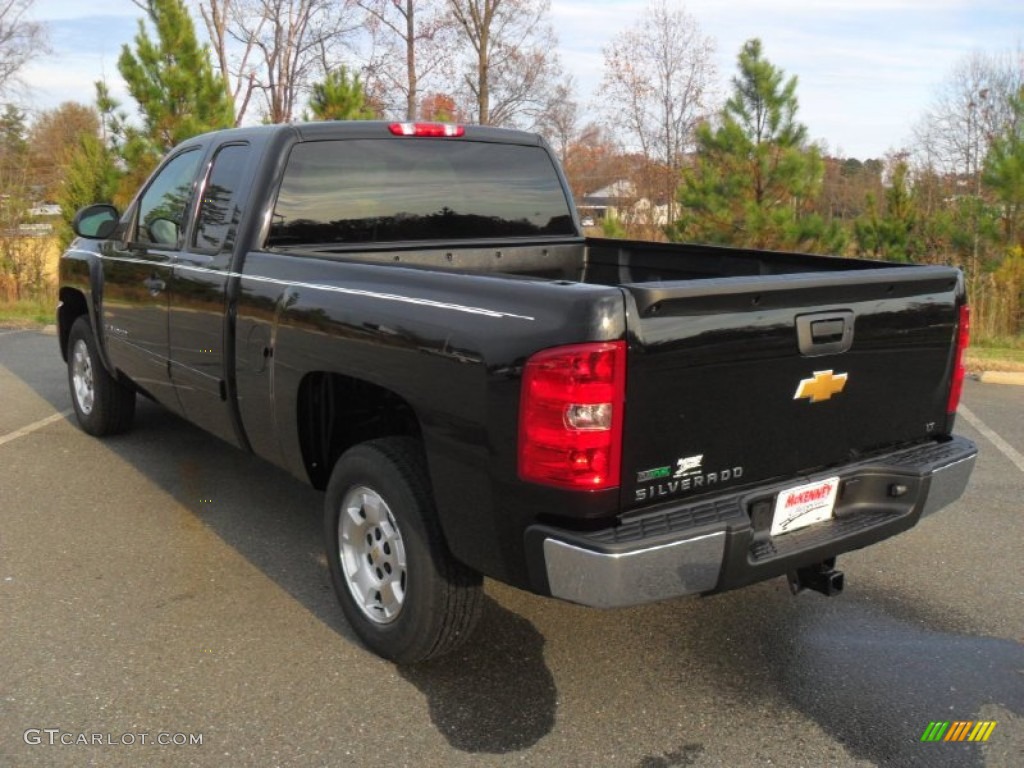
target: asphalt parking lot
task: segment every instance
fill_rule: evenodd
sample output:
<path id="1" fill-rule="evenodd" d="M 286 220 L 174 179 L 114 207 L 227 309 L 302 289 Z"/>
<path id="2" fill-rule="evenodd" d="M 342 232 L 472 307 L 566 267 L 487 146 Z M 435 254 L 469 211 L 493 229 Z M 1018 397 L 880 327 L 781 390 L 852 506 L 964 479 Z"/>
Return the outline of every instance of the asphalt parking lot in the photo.
<path id="1" fill-rule="evenodd" d="M 364 651 L 345 623 L 331 591 L 320 539 L 321 495 L 258 459 L 242 454 L 142 399 L 132 433 L 98 442 L 75 427 L 56 338 L 38 331 L 0 331 L 0 766 L 508 766 L 621 766 L 633 768 L 700 766 L 1017 766 L 1024 764 L 1024 442 L 1024 387 L 968 382 L 958 430 L 978 443 L 982 453 L 965 498 L 907 533 L 839 560 L 848 584 L 841 597 L 791 596 L 783 579 L 719 596 L 603 612 L 534 597 L 489 581 L 483 623 L 467 648 L 415 668 L 398 668 Z M 996 721 L 987 743 L 921 743 L 931 721 Z"/>

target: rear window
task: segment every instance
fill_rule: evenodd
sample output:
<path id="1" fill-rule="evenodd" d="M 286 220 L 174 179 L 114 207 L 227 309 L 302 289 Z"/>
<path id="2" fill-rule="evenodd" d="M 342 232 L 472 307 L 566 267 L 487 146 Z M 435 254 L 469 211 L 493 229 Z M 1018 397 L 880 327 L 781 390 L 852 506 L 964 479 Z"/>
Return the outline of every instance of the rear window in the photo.
<path id="1" fill-rule="evenodd" d="M 298 143 L 291 151 L 277 201 L 267 245 L 332 244 L 572 235 L 575 231 L 568 204 L 549 155 L 541 147 L 430 139 L 394 140 L 371 139 Z"/>

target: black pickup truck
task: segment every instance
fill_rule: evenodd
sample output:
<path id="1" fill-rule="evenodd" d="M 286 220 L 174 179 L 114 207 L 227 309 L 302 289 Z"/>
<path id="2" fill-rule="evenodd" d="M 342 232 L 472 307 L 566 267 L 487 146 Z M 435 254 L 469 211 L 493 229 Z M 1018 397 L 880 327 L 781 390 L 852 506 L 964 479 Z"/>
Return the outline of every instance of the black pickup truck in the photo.
<path id="1" fill-rule="evenodd" d="M 228 442 L 325 489 L 325 542 L 333 585 L 348 620 L 371 650 L 401 663 L 447 652 L 467 637 L 480 610 L 482 574 L 540 594 L 598 607 L 624 606 L 690 594 L 711 594 L 787 574 L 792 586 L 833 594 L 843 587 L 835 556 L 902 532 L 962 495 L 975 461 L 975 445 L 951 433 L 962 381 L 969 318 L 958 270 L 764 251 L 584 238 L 563 176 L 545 142 L 531 134 L 473 126 L 362 122 L 253 127 L 202 135 L 172 150 L 122 216 L 109 205 L 89 206 L 75 216 L 76 239 L 60 261 L 59 336 L 78 422 L 97 437 L 129 428 L 139 392 Z"/>

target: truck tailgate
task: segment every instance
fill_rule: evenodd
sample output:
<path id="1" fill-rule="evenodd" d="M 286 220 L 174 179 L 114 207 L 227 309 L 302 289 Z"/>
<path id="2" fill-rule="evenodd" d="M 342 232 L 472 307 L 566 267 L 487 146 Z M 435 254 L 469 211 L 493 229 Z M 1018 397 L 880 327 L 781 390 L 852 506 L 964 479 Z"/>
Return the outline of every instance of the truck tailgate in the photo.
<path id="1" fill-rule="evenodd" d="M 622 502 L 627 510 L 774 479 L 791 478 L 861 458 L 888 447 L 911 444 L 948 432 L 947 404 L 958 315 L 958 271 L 944 267 L 885 267 L 877 269 L 625 284 L 630 355 L 627 368 L 627 399 L 623 443 Z"/>

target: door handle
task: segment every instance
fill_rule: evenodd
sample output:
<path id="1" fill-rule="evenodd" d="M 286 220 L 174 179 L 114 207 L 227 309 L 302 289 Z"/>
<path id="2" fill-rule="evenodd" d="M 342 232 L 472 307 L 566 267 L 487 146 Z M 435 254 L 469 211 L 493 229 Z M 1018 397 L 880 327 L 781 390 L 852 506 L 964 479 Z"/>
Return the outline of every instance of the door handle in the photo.
<path id="1" fill-rule="evenodd" d="M 157 275 L 155 273 L 143 281 L 143 285 L 147 288 L 151 296 L 156 296 L 166 289 L 166 282 Z"/>
<path id="2" fill-rule="evenodd" d="M 187 266 L 202 267 L 206 267 L 214 261 L 214 256 L 207 254 L 199 254 L 189 253 L 187 254 L 179 254 L 175 256 L 175 263 Z"/>

